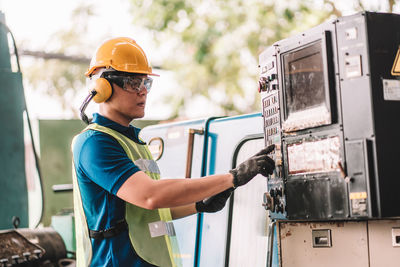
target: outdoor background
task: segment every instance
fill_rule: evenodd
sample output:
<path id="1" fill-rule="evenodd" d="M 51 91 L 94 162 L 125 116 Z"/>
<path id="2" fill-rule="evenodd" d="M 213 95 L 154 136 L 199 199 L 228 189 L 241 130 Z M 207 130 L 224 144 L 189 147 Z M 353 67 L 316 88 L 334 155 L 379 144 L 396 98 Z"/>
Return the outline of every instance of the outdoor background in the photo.
<path id="1" fill-rule="evenodd" d="M 19 52 L 29 113 L 33 119 L 65 119 L 78 118 L 78 109 L 86 94 L 84 73 L 96 47 L 105 39 L 120 36 L 131 36 L 142 46 L 155 70 L 161 77 L 155 79 L 153 90 L 149 95 L 145 119 L 165 120 L 241 114 L 259 112 L 259 98 L 257 90 L 258 74 L 258 54 L 275 42 L 333 18 L 365 10 L 400 13 L 400 0 L 289 0 L 285 1 L 259 0 L 115 0 L 58 1 L 46 0 L 0 0 L 0 10 L 6 15 L 6 22 L 14 35 Z M 88 114 L 96 110 L 96 104 L 90 104 Z"/>
<path id="2" fill-rule="evenodd" d="M 258 54 L 277 41 L 304 31 L 325 21 L 365 10 L 400 13 L 400 0 L 287 0 L 283 1 L 257 0 L 98 0 L 53 1 L 49 0 L 0 0 L 0 11 L 5 14 L 6 23 L 13 34 L 18 50 L 28 111 L 32 122 L 41 175 L 35 165 L 32 141 L 25 126 L 25 150 L 27 186 L 29 198 L 29 225 L 34 228 L 41 222 L 45 227 L 51 224 L 59 231 L 69 227 L 56 228 L 57 220 L 67 221 L 71 230 L 66 233 L 73 233 L 72 192 L 55 193 L 52 185 L 71 184 L 72 173 L 70 145 L 73 136 L 85 126 L 78 117 L 78 109 L 87 94 L 84 73 L 95 50 L 105 39 L 121 36 L 132 37 L 143 47 L 155 72 L 162 76 L 156 78 L 148 98 L 144 120 L 135 121 L 137 126 L 142 127 L 149 123 L 213 116 L 228 116 L 260 112 L 260 100 L 258 90 Z M 98 106 L 92 102 L 86 112 L 89 116 Z M 13 67 L 17 72 L 15 51 L 11 51 Z M 74 244 L 72 236 L 67 246 L 73 251 Z M 13 46 L 10 38 L 10 50 Z"/>

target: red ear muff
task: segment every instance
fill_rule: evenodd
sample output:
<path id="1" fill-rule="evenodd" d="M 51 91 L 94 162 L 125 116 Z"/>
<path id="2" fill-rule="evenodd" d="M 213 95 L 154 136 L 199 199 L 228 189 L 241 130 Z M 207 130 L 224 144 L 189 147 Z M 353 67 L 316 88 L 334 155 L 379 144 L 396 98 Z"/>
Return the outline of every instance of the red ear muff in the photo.
<path id="1" fill-rule="evenodd" d="M 94 89 L 96 91 L 96 95 L 93 97 L 93 101 L 97 103 L 102 103 L 108 100 L 111 96 L 112 92 L 112 88 L 110 83 L 104 78 L 98 78 L 95 82 L 94 88 L 91 89 Z"/>

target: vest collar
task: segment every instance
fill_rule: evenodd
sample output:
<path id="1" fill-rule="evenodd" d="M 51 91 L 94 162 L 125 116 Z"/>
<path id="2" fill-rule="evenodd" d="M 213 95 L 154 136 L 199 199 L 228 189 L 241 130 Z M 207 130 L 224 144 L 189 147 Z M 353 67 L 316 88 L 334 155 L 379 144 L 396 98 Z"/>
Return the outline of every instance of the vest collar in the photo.
<path id="1" fill-rule="evenodd" d="M 139 137 L 140 129 L 135 127 L 131 125 L 129 125 L 129 127 L 124 126 L 113 121 L 103 116 L 98 113 L 94 113 L 93 116 L 93 123 L 96 123 L 102 126 L 107 127 L 116 131 L 124 135 L 137 143 L 142 145 L 146 144 L 146 143 L 140 140 Z"/>

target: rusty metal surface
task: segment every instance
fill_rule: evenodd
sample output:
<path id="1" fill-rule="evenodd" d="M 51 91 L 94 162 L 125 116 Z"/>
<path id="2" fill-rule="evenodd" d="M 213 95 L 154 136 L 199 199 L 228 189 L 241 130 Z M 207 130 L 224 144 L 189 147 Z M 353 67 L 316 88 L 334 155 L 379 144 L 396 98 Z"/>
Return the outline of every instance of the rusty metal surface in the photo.
<path id="1" fill-rule="evenodd" d="M 5 231 L 0 231 L 0 262 L 2 265 L 7 264 L 7 266 L 12 266 L 28 262 L 32 263 L 37 261 L 44 255 L 45 251 L 43 248 L 31 242 L 21 234 L 14 230 L 9 230 Z"/>
<path id="2" fill-rule="evenodd" d="M 329 267 L 345 266 L 358 267 L 368 267 L 368 245 L 367 222 L 329 222 L 325 223 L 317 222 L 280 222 L 278 227 L 279 231 L 280 259 L 281 263 L 281 267 L 297 267 L 301 266 L 314 267 L 320 266 Z M 315 229 L 331 229 L 332 247 L 313 247 L 312 232 Z"/>

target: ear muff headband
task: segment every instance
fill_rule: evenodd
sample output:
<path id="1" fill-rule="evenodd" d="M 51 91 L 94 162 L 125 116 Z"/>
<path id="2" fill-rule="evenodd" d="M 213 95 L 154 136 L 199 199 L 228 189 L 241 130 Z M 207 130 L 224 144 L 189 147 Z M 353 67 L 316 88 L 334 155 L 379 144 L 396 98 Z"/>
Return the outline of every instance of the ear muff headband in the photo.
<path id="1" fill-rule="evenodd" d="M 112 87 L 110 83 L 104 78 L 98 78 L 95 82 L 94 88 L 93 89 L 97 92 L 95 96 L 93 97 L 93 101 L 97 103 L 102 103 L 106 101 L 111 97 L 112 91 Z"/>

